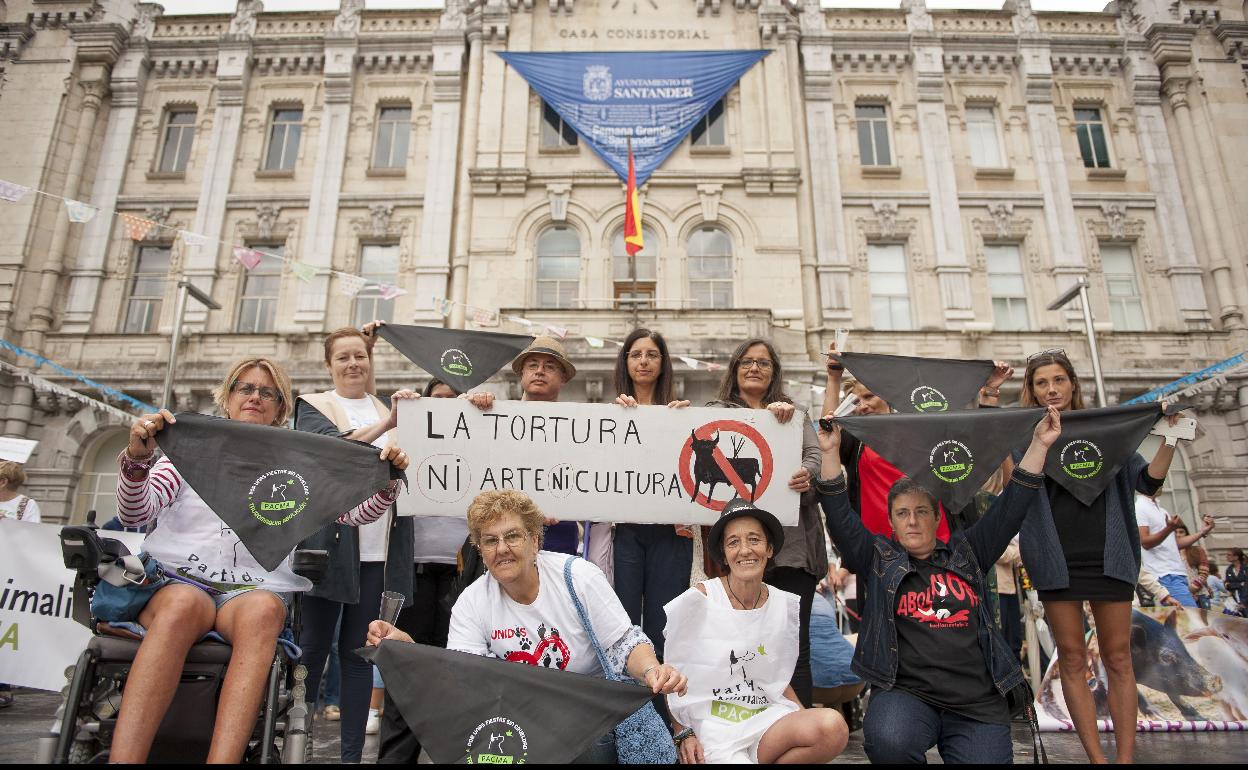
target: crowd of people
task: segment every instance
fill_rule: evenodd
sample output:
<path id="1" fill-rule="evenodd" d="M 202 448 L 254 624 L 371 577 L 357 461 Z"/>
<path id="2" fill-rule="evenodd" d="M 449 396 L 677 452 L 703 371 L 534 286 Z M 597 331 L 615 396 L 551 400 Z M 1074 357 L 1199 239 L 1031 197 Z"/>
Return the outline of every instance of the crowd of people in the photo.
<path id="1" fill-rule="evenodd" d="M 314 586 L 284 564 L 266 571 L 156 448 L 155 437 L 177 418 L 165 410 L 138 418 L 119 458 L 118 521 L 124 527 L 150 526 L 144 549 L 150 589 L 118 612 L 148 629 L 126 686 L 111 753 L 113 761 L 143 761 L 168 706 L 186 653 L 203 634 L 213 629 L 234 646 L 219 705 L 210 760 L 240 760 L 293 592 L 303 592 L 302 649 L 309 693 L 319 693 L 328 658 L 335 654 L 342 762 L 360 762 L 375 683 L 371 665 L 352 651 L 384 639 L 425 644 L 594 676 L 630 677 L 650 688 L 682 762 L 827 763 L 845 749 L 849 726 L 835 709 L 816 708 L 811 629 L 848 585 L 857 643 L 844 682 L 870 687 L 863 742 L 872 762 L 920 762 L 934 746 L 946 762 L 1010 762 L 1010 721 L 1032 701 L 1020 664 L 1023 650 L 1020 568 L 1038 591 L 1055 640 L 1066 705 L 1090 761 L 1104 761 L 1088 679 L 1084 603 L 1095 618 L 1120 762 L 1133 758 L 1137 701 L 1130 650 L 1132 600 L 1141 584 L 1148 601 L 1242 613 L 1248 601 L 1248 567 L 1241 549 L 1230 550 L 1223 571 L 1198 544 L 1215 528 L 1209 516 L 1193 534 L 1156 502 L 1175 450 L 1164 443 L 1149 460 L 1135 454 L 1090 506 L 1044 475 L 1045 458 L 1062 431 L 1062 415 L 1086 406 L 1079 378 L 1064 351 L 1049 349 L 1026 360 L 1020 404 L 1045 408 L 1027 449 L 1011 456 L 963 511 L 945 511 L 933 492 L 835 425 L 804 420 L 800 467 L 784 472 L 802 502 L 796 527 L 740 498 L 729 503 L 714 526 L 553 521 L 523 492 L 481 492 L 459 518 L 397 515 L 398 482 L 392 482 L 303 544 L 329 553 L 327 576 Z M 434 378 L 423 389 L 377 394 L 373 366 L 376 323 L 329 333 L 323 349 L 331 390 L 295 397 L 283 365 L 269 358 L 247 358 L 230 367 L 215 394 L 221 417 L 372 443 L 381 459 L 406 469 L 409 455 L 396 445 L 397 399 L 459 398 L 484 411 L 495 406 L 491 392 L 460 393 Z M 782 424 L 797 416 L 775 347 L 766 339 L 748 339 L 730 357 L 713 407 L 764 410 Z M 661 333 L 639 328 L 626 337 L 615 366 L 615 405 L 694 408 L 675 396 L 672 360 Z M 577 370 L 558 339 L 540 336 L 512 362 L 525 401 L 556 401 Z M 889 414 L 890 405 L 829 358 L 823 415 L 831 416 L 852 395 L 857 416 Z M 380 720 L 379 762 L 415 762 L 422 748 L 387 692 Z M 0 513 L 37 522 L 39 506 L 17 492 L 25 479 L 19 464 L 0 462 Z M 994 408 L 1014 367 L 999 361 L 978 396 L 980 408 Z M 408 597 L 394 624 L 377 619 L 375 598 L 387 590 Z M 184 567 L 228 559 L 233 582 L 204 581 Z M 580 762 L 615 762 L 610 733 L 583 754 Z"/>

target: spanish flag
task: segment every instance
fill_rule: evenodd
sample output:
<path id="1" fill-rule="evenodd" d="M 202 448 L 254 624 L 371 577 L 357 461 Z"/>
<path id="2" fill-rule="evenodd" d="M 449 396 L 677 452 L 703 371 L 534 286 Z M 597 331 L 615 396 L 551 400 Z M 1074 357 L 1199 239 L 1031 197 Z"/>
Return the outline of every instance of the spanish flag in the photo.
<path id="1" fill-rule="evenodd" d="M 625 249 L 630 256 L 635 255 L 644 249 L 644 243 L 641 214 L 641 207 L 638 198 L 634 162 L 630 138 L 628 146 L 628 175 L 626 209 L 624 228 Z"/>

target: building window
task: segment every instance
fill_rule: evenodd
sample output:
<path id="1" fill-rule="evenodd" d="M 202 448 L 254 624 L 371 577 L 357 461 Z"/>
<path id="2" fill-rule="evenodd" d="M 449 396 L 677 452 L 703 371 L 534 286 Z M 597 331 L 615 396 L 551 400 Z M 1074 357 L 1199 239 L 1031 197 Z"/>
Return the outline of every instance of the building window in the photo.
<path id="1" fill-rule="evenodd" d="M 399 248 L 398 244 L 378 245 L 361 246 L 361 258 L 360 273 L 363 278 L 376 284 L 396 285 L 398 281 L 399 263 Z M 379 296 L 356 296 L 353 314 L 353 325 L 358 328 L 374 320 L 390 322 L 394 320 L 394 299 L 384 299 Z"/>
<path id="2" fill-rule="evenodd" d="M 726 131 L 725 102 L 722 98 L 711 107 L 706 115 L 699 119 L 694 125 L 690 134 L 692 147 L 718 147 L 726 145 Z"/>
<path id="3" fill-rule="evenodd" d="M 1088 168 L 1110 168 L 1108 144 L 1105 127 L 1099 108 L 1075 108 L 1074 112 L 1076 133 L 1084 166 Z"/>
<path id="4" fill-rule="evenodd" d="M 909 294 L 907 282 L 905 250 L 903 244 L 870 244 L 868 248 L 868 262 L 871 297 L 872 327 L 877 330 L 906 330 L 912 328 Z"/>
<path id="5" fill-rule="evenodd" d="M 579 295 L 580 260 L 580 247 L 579 238 L 574 229 L 568 226 L 553 226 L 541 232 L 536 245 L 537 269 L 536 274 L 537 304 L 539 308 L 571 308 L 575 306 Z"/>
<path id="6" fill-rule="evenodd" d="M 410 132 L 411 109 L 407 106 L 380 107 L 377 125 L 373 158 L 373 168 L 382 169 L 402 169 L 406 167 L 406 163 Z"/>
<path id="7" fill-rule="evenodd" d="M 167 246 L 143 246 L 139 248 L 131 282 L 123 333 L 140 334 L 152 332 L 159 320 L 171 258 L 171 248 Z"/>
<path id="8" fill-rule="evenodd" d="M 1102 244 L 1100 250 L 1103 273 L 1107 288 L 1112 323 L 1116 331 L 1144 331 L 1146 327 L 1142 300 L 1134 266 L 1131 247 L 1126 245 Z"/>
<path id="9" fill-rule="evenodd" d="M 619 229 L 613 239 L 611 253 L 615 300 L 621 306 L 631 308 L 635 303 L 644 306 L 653 304 L 656 284 L 658 241 L 656 234 L 648 227 L 643 227 L 643 238 L 646 246 L 635 255 L 636 271 L 635 291 L 631 268 L 634 257 L 630 257 L 625 247 L 623 227 Z"/>
<path id="10" fill-rule="evenodd" d="M 118 431 L 107 434 L 100 439 L 93 452 L 89 455 L 91 459 L 83 464 L 76 489 L 71 524 L 85 523 L 88 511 L 96 511 L 95 523 L 101 526 L 117 515 L 118 456 L 128 443 L 128 431 Z"/>
<path id="11" fill-rule="evenodd" d="M 166 115 L 161 154 L 158 169 L 161 173 L 180 173 L 185 172 L 192 146 L 195 128 L 196 110 L 167 110 Z"/>
<path id="12" fill-rule="evenodd" d="M 865 166 L 888 166 L 892 164 L 889 140 L 887 109 L 884 104 L 858 104 L 855 108 L 861 164 Z"/>
<path id="13" fill-rule="evenodd" d="M 264 168 L 266 170 L 291 170 L 295 168 L 301 135 L 302 108 L 277 108 L 273 110 Z"/>
<path id="14" fill-rule="evenodd" d="M 999 136 L 994 107 L 982 106 L 967 106 L 966 111 L 967 127 L 973 165 L 977 168 L 1000 168 L 1005 166 L 999 143 Z"/>
<path id="15" fill-rule="evenodd" d="M 728 233 L 720 228 L 705 226 L 697 229 L 690 235 L 687 246 L 688 258 L 689 291 L 694 307 L 722 309 L 733 307 L 733 243 Z"/>
<path id="16" fill-rule="evenodd" d="M 998 331 L 1026 331 L 1029 327 L 1025 287 L 1019 247 L 1015 245 L 986 245 L 984 251 L 994 318 L 994 329 Z"/>
<path id="17" fill-rule="evenodd" d="M 248 334 L 270 333 L 274 331 L 277 305 L 281 281 L 282 262 L 276 258 L 265 256 L 257 267 L 244 272 L 236 332 Z M 278 256 L 284 256 L 285 245 L 256 245 L 249 247 L 259 251 Z"/>
<path id="18" fill-rule="evenodd" d="M 579 137 L 570 125 L 564 121 L 557 111 L 543 100 L 542 105 L 542 146 L 548 148 L 574 147 L 578 145 Z"/>
<path id="19" fill-rule="evenodd" d="M 1191 484 L 1183 445 L 1181 443 L 1173 457 L 1164 485 L 1157 501 L 1167 512 L 1180 516 L 1189 529 L 1189 533 L 1197 531 L 1200 523 L 1197 510 L 1196 499 Z M 1137 451 L 1144 457 L 1152 458 L 1163 441 L 1162 437 L 1150 435 L 1146 437 Z"/>

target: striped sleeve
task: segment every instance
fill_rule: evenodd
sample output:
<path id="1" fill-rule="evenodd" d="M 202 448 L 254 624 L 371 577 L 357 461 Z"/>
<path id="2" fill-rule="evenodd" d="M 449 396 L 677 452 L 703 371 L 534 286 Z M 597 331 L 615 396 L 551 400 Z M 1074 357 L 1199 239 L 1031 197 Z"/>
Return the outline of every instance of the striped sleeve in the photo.
<path id="1" fill-rule="evenodd" d="M 376 521 L 391 507 L 395 504 L 398 494 L 398 485 L 393 488 L 388 488 L 381 490 L 352 510 L 338 519 L 339 523 L 355 526 L 361 526 Z"/>
<path id="2" fill-rule="evenodd" d="M 118 475 L 117 498 L 119 519 L 124 527 L 136 527 L 144 525 L 156 519 L 162 511 L 169 507 L 181 491 L 184 481 L 169 459 L 163 457 L 150 466 L 129 460 L 123 451 L 118 461 L 122 471 Z"/>

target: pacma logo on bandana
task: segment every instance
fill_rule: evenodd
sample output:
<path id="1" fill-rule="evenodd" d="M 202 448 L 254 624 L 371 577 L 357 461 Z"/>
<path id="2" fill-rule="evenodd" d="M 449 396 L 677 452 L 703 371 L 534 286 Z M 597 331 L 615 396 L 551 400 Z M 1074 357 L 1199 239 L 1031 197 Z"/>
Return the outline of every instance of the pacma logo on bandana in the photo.
<path id="1" fill-rule="evenodd" d="M 949 406 L 947 398 L 938 390 L 929 386 L 923 385 L 913 390 L 911 396 L 912 405 L 919 412 L 943 412 L 948 410 Z"/>
<path id="2" fill-rule="evenodd" d="M 467 355 L 461 350 L 457 349 L 449 349 L 443 352 L 440 361 L 443 370 L 450 375 L 465 377 L 470 376 L 473 370 L 471 362 Z"/>
<path id="3" fill-rule="evenodd" d="M 945 440 L 934 446 L 929 456 L 929 461 L 933 474 L 942 481 L 952 484 L 960 482 L 969 476 L 974 467 L 972 453 L 966 445 L 956 440 Z"/>
<path id="4" fill-rule="evenodd" d="M 1060 453 L 1060 464 L 1063 471 L 1074 479 L 1088 479 L 1098 474 L 1103 466 L 1103 454 L 1096 445 L 1089 441 L 1082 439 L 1077 439 L 1065 445 Z"/>
<path id="5" fill-rule="evenodd" d="M 494 717 L 478 725 L 470 735 L 466 747 L 466 764 L 526 764 L 528 746 L 526 734 L 515 722 L 505 717 Z"/>
<path id="6" fill-rule="evenodd" d="M 291 520 L 305 509 L 311 494 L 308 485 L 300 474 L 286 469 L 276 469 L 267 472 L 255 480 L 248 491 L 248 507 L 253 516 L 262 523 L 271 526 L 279 526 Z"/>

